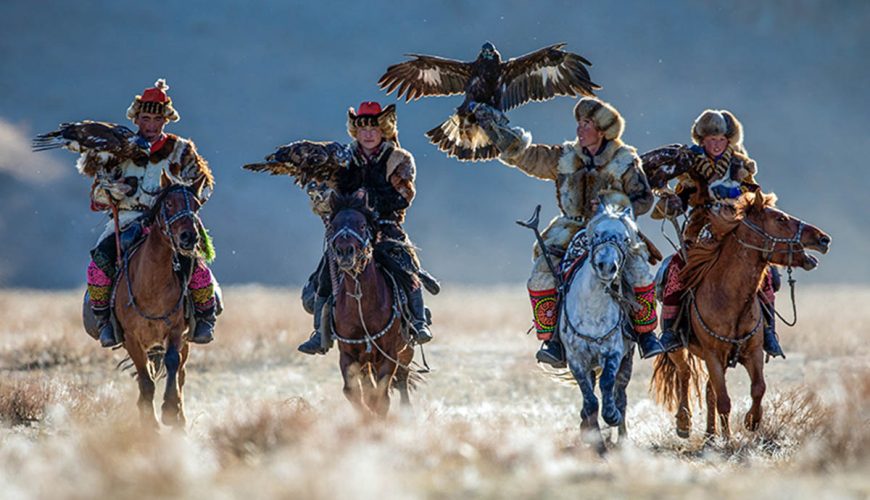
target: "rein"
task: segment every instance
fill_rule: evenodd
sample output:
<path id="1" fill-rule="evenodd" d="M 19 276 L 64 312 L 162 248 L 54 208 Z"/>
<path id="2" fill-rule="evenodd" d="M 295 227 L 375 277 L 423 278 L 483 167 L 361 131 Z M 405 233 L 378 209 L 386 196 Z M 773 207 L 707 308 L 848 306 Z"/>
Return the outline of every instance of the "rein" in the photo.
<path id="1" fill-rule="evenodd" d="M 783 238 L 772 236 L 760 227 L 744 218 L 741 222 L 765 240 L 765 247 L 760 247 L 746 242 L 741 239 L 735 234 L 735 239 L 742 245 L 747 248 L 761 252 L 763 258 L 769 262 L 771 254 L 778 253 L 788 253 L 788 262 L 787 266 L 788 282 L 790 290 L 790 297 L 793 313 L 793 319 L 788 322 L 771 304 L 769 307 L 778 318 L 784 322 L 787 326 L 792 327 L 797 323 L 797 313 L 795 295 L 795 291 L 796 279 L 793 278 L 793 269 L 792 262 L 796 246 L 799 252 L 804 250 L 804 245 L 800 242 L 805 225 L 803 220 L 798 219 L 799 224 L 794 236 L 790 238 Z M 777 244 L 787 244 L 789 249 L 777 251 L 775 248 Z M 773 243 L 768 249 L 767 242 Z M 765 309 L 768 309 L 768 305 L 762 304 Z"/>

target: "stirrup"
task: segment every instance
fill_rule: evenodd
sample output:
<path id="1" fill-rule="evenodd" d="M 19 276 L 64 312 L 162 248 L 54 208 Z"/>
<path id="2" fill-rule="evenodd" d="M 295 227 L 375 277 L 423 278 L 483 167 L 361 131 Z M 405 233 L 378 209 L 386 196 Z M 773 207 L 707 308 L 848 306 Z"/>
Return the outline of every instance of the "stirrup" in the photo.
<path id="1" fill-rule="evenodd" d="M 546 364 L 554 368 L 561 369 L 567 368 L 567 363 L 565 359 L 564 350 L 560 343 L 550 340 L 552 341 L 545 341 L 537 352 L 536 357 L 537 362 Z"/>
<path id="2" fill-rule="evenodd" d="M 297 347 L 298 351 L 303 353 L 312 355 L 319 354 L 326 354 L 330 348 L 323 346 L 322 339 L 320 332 L 315 330 L 310 336 L 308 340 L 304 342 Z"/>

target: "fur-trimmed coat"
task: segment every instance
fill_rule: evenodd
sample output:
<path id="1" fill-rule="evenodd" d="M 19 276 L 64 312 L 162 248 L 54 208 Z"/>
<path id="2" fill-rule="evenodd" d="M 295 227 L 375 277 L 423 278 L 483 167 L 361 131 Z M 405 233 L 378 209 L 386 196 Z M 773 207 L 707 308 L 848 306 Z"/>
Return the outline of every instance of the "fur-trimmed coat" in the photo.
<path id="1" fill-rule="evenodd" d="M 634 148 L 625 144 L 619 138 L 606 142 L 599 154 L 593 154 L 578 145 L 577 141 L 568 141 L 560 145 L 542 145 L 530 144 L 527 140 L 504 149 L 499 158 L 501 162 L 519 169 L 528 175 L 539 179 L 555 181 L 557 202 L 562 214 L 551 221 L 543 234 L 546 245 L 562 249 L 566 247 L 575 233 L 580 230 L 593 215 L 592 203 L 604 191 L 615 191 L 625 194 L 631 204 L 635 217 L 645 213 L 652 207 L 653 197 L 648 181 L 641 168 L 641 162 Z"/>
<path id="2" fill-rule="evenodd" d="M 171 179 L 185 183 L 195 183 L 205 176 L 206 182 L 200 196 L 200 201 L 204 203 L 211 195 L 214 185 L 213 175 L 206 161 L 198 154 L 193 141 L 168 133 L 167 138 L 160 148 L 151 153 L 148 163 L 144 166 L 140 166 L 129 160 L 121 163 L 112 170 L 110 174 L 115 180 L 122 180 L 132 188 L 132 192 L 117 202 L 119 210 L 119 221 L 122 229 L 141 215 L 151 207 L 160 188 L 161 175 L 164 171 Z M 99 189 L 99 183 L 96 179 L 91 189 L 91 208 L 96 211 L 108 211 L 111 203 L 109 196 L 103 189 Z M 115 230 L 113 221 L 109 221 L 107 228 L 101 236 L 100 241 Z"/>

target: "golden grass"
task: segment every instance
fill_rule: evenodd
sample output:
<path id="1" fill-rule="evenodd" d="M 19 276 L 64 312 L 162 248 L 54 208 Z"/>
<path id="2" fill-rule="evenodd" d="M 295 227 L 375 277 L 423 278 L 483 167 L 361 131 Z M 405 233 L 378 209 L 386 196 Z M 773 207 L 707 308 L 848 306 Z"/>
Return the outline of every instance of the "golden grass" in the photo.
<path id="1" fill-rule="evenodd" d="M 768 384 L 764 419 L 758 433 L 744 431 L 740 419 L 750 404 L 745 372 L 731 369 L 728 374 L 733 405 L 731 442 L 702 442 L 704 412 L 696 411 L 692 438 L 683 441 L 674 435 L 673 416 L 656 406 L 646 393 L 651 364 L 636 359 L 627 415 L 630 438 L 602 460 L 585 444 L 579 429 L 580 397 L 576 386 L 556 383 L 532 360 L 537 341 L 524 334 L 530 323 L 523 287 L 451 288 L 428 301 L 435 315 L 435 341 L 426 348 L 433 371 L 413 396 L 414 410 L 402 411 L 396 399 L 391 417 L 383 422 L 361 420 L 343 399 L 335 351 L 322 358 L 297 354 L 294 347 L 308 336 L 311 318 L 300 309 L 297 290 L 248 287 L 226 289 L 227 312 L 219 318 L 216 343 L 192 348 L 185 390 L 188 433 L 141 431 L 135 406 L 136 382 L 113 367 L 123 354 L 102 349 L 82 331 L 78 321 L 80 293 L 0 292 L 0 491 L 9 498 L 197 498 L 226 497 L 269 498 L 618 497 L 711 496 L 866 497 L 870 489 L 867 472 L 870 461 L 870 375 L 866 323 L 860 306 L 870 295 L 864 288 L 807 287 L 799 289 L 799 327 L 780 329 L 789 358 L 765 365 Z M 831 296 L 843 305 L 835 319 L 821 302 Z"/>

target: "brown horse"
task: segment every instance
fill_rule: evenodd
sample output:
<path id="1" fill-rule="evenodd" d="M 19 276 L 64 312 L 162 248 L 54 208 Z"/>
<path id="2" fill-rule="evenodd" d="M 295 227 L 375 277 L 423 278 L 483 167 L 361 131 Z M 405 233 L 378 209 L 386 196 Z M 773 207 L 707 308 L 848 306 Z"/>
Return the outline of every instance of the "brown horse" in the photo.
<path id="1" fill-rule="evenodd" d="M 774 208 L 775 196 L 758 192 L 743 194 L 734 207 L 725 206 L 710 215 L 709 224 L 710 238 L 695 243 L 688 251 L 688 263 L 680 276 L 690 292 L 686 309 L 690 322 L 691 332 L 688 349 L 680 349 L 656 359 L 651 387 L 655 392 L 656 399 L 671 411 L 676 410 L 676 430 L 680 437 L 688 437 L 691 429 L 690 391 L 700 400 L 699 382 L 704 373 L 697 360 L 704 360 L 708 377 L 706 385 L 707 420 L 706 435 L 710 437 L 716 434 L 718 413 L 722 436 L 730 438 L 729 417 L 732 405 L 726 387 L 725 370 L 739 362 L 747 370 L 751 384 L 752 405 L 744 418 L 745 428 L 756 431 L 762 419 L 762 399 L 766 389 L 763 372 L 762 335 L 756 335 L 763 329 L 761 305 L 758 296 L 768 266 L 772 264 L 813 270 L 819 261 L 805 251 L 810 250 L 827 253 L 832 239 L 821 230 Z"/>
<path id="2" fill-rule="evenodd" d="M 161 189 L 147 218 L 150 222 L 144 242 L 127 257 L 118 274 L 113 309 L 119 325 L 124 333 L 124 346 L 135 367 L 140 392 L 138 402 L 140 417 L 145 426 L 158 428 L 153 405 L 155 386 L 154 380 L 161 364 L 165 367 L 166 386 L 162 408 L 162 420 L 164 424 L 183 429 L 185 425 L 182 390 L 185 380 L 185 365 L 189 352 L 189 347 L 184 335 L 189 326 L 184 313 L 184 302 L 186 295 L 186 282 L 179 279 L 174 269 L 178 264 L 180 256 L 194 258 L 199 241 L 197 210 L 201 207 L 198 198 L 203 182 L 190 186 L 171 183 L 164 173 L 161 179 Z"/>
<path id="3" fill-rule="evenodd" d="M 393 385 L 399 390 L 403 407 L 410 404 L 409 394 L 411 372 L 409 366 L 415 353 L 401 332 L 404 326 L 398 298 L 399 291 L 395 279 L 383 269 L 389 266 L 389 258 L 379 259 L 377 226 L 373 212 L 368 207 L 365 192 L 359 191 L 353 195 L 331 197 L 332 216 L 327 226 L 330 260 L 330 266 L 335 273 L 333 321 L 327 324 L 339 346 L 341 371 L 344 382 L 343 394 L 362 415 L 386 416 L 390 406 L 390 391 Z"/>

